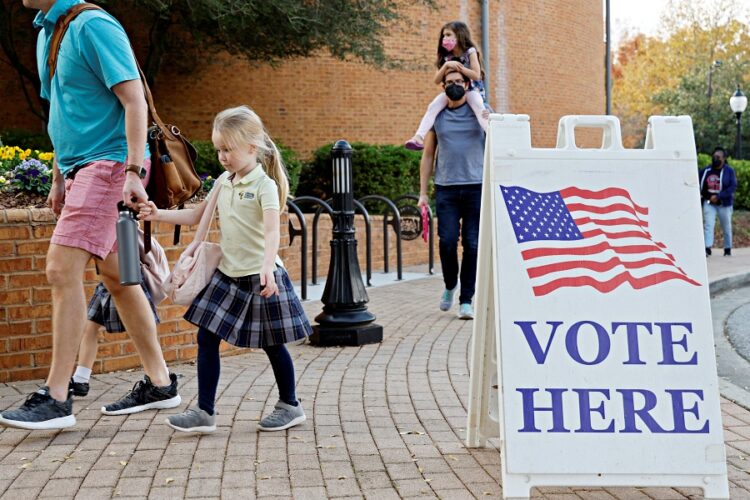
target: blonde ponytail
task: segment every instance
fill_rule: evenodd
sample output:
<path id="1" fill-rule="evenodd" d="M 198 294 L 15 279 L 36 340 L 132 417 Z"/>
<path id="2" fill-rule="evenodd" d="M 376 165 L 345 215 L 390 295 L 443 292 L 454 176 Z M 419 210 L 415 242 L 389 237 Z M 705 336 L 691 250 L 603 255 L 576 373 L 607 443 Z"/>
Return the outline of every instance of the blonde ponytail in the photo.
<path id="1" fill-rule="evenodd" d="M 262 122 L 256 113 L 245 104 L 237 107 L 227 109 L 217 114 L 214 120 L 213 128 L 230 144 L 235 147 L 245 144 L 254 145 L 258 150 L 257 156 L 266 174 L 276 182 L 278 188 L 280 205 L 280 212 L 284 211 L 286 207 L 286 201 L 289 191 L 289 185 L 285 167 L 279 150 L 265 129 Z"/>
<path id="2" fill-rule="evenodd" d="M 264 129 L 264 140 L 266 147 L 261 160 L 261 163 L 267 175 L 276 182 L 279 191 L 280 211 L 284 211 L 289 190 L 289 184 L 285 166 L 284 166 L 281 154 L 276 145 Z"/>

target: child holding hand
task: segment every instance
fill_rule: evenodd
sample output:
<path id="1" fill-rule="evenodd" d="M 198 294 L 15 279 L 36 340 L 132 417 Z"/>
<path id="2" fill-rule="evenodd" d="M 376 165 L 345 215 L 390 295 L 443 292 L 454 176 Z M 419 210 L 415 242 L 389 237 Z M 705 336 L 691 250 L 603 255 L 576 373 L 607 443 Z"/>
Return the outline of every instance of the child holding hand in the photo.
<path id="1" fill-rule="evenodd" d="M 239 347 L 262 348 L 269 358 L 279 391 L 279 399 L 272 413 L 260 421 L 259 429 L 265 431 L 282 430 L 300 424 L 307 419 L 296 394 L 294 362 L 284 344 L 306 338 L 312 329 L 286 271 L 277 255 L 280 241 L 280 214 L 288 192 L 288 182 L 279 151 L 267 133 L 259 117 L 247 105 L 221 111 L 214 119 L 212 138 L 220 162 L 226 171 L 216 181 L 208 197 L 216 196 L 221 232 L 220 245 L 224 255 L 209 284 L 198 294 L 185 314 L 185 319 L 199 327 L 197 363 L 198 387 L 198 405 L 168 418 L 166 423 L 176 430 L 188 432 L 212 432 L 216 429 L 214 405 L 220 372 L 219 344 L 223 340 Z M 140 219 L 187 225 L 198 224 L 207 205 L 205 201 L 193 209 L 179 210 L 160 210 L 152 203 L 140 204 Z"/>

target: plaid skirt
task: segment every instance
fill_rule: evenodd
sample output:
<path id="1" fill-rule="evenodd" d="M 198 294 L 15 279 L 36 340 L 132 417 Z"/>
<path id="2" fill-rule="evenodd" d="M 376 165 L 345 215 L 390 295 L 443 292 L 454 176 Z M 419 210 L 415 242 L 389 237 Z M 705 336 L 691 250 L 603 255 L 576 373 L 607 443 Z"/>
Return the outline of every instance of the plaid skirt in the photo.
<path id="1" fill-rule="evenodd" d="M 108 333 L 118 333 L 126 331 L 125 327 L 122 323 L 114 302 L 109 292 L 103 283 L 99 283 L 96 288 L 92 296 L 88 305 L 87 318 L 96 323 L 103 326 Z M 153 302 L 150 292 L 142 281 L 141 286 L 145 293 L 157 324 L 160 322 L 155 304 Z"/>
<path id="2" fill-rule="evenodd" d="M 217 269 L 210 282 L 196 297 L 184 316 L 186 320 L 215 334 L 231 344 L 240 347 L 258 348 L 297 341 L 309 335 L 312 329 L 287 273 L 284 268 L 278 266 L 274 273 L 280 294 L 266 298 L 260 297 L 260 275 L 256 274 L 237 278 L 228 277 Z"/>

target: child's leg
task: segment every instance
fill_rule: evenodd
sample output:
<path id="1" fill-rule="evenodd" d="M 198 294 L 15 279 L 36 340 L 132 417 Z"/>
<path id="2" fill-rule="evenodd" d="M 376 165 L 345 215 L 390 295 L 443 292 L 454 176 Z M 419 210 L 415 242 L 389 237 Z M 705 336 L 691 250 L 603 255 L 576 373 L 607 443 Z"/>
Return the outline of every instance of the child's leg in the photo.
<path id="1" fill-rule="evenodd" d="M 294 406 L 298 405 L 296 397 L 296 382 L 294 366 L 290 355 L 284 344 L 277 344 L 279 345 L 267 346 L 263 348 L 269 358 L 277 384 L 279 392 L 279 399 L 285 403 Z"/>
<path id="2" fill-rule="evenodd" d="M 198 385 L 198 407 L 210 415 L 214 415 L 214 407 L 218 383 L 220 375 L 220 362 L 219 347 L 221 340 L 220 336 L 215 335 L 207 330 L 200 328 L 198 332 L 198 346 L 197 363 Z"/>
<path id="3" fill-rule="evenodd" d="M 443 91 L 432 101 L 428 107 L 426 112 L 421 121 L 416 134 L 423 142 L 425 136 L 432 128 L 437 116 L 448 104 L 448 97 Z"/>
<path id="4" fill-rule="evenodd" d="M 98 347 L 97 336 L 100 325 L 90 320 L 86 322 L 80 346 L 78 356 L 78 365 L 73 376 L 74 382 L 85 383 L 89 381 L 93 365 L 96 358 Z"/>
<path id="5" fill-rule="evenodd" d="M 468 103 L 478 120 L 484 131 L 486 132 L 488 124 L 488 120 L 483 116 L 484 110 L 485 112 L 484 102 L 480 93 L 478 90 L 473 90 L 466 93 Z"/>

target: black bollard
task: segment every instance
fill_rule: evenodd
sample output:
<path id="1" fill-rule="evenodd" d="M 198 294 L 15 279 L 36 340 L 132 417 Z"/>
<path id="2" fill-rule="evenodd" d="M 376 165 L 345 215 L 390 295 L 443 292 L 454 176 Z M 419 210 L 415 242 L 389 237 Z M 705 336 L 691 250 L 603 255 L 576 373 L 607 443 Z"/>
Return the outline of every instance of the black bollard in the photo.
<path id="1" fill-rule="evenodd" d="M 333 173 L 333 225 L 331 245 L 331 255 L 327 279 L 322 297 L 323 311 L 314 319 L 318 323 L 312 327 L 314 331 L 310 338 L 312 344 L 321 346 L 344 345 L 355 346 L 383 341 L 383 327 L 372 322 L 377 318 L 367 310 L 368 296 L 362 278 L 357 255 L 357 241 L 355 237 L 352 168 L 352 149 L 348 142 L 340 139 L 333 147 L 331 154 Z"/>

